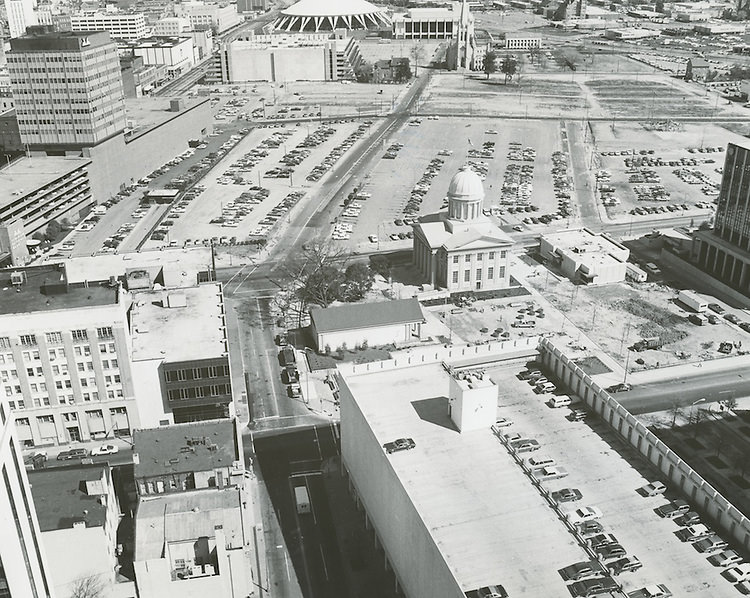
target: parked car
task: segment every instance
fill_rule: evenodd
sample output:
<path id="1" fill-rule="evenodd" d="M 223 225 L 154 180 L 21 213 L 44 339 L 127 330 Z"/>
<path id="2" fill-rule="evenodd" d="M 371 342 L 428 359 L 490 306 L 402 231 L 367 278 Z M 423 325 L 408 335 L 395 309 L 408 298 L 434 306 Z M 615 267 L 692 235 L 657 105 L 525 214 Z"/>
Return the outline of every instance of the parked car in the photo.
<path id="1" fill-rule="evenodd" d="M 661 517 L 673 519 L 686 513 L 690 510 L 689 504 L 685 501 L 681 499 L 676 499 L 667 504 L 657 508 L 655 511 Z"/>
<path id="2" fill-rule="evenodd" d="M 497 420 L 496 419 L 495 426 L 496 427 L 500 428 L 509 426 L 513 424 L 513 420 L 506 418 L 501 418 Z"/>
<path id="3" fill-rule="evenodd" d="M 490 585 L 492 586 L 481 587 L 477 592 L 478 598 L 507 598 L 508 594 L 504 588 L 500 585 Z"/>
<path id="4" fill-rule="evenodd" d="M 587 539 L 587 542 L 592 549 L 595 549 L 608 544 L 615 544 L 619 543 L 617 539 L 613 534 L 609 533 L 601 533 L 593 536 Z"/>
<path id="5" fill-rule="evenodd" d="M 696 542 L 709 537 L 714 534 L 708 527 L 702 524 L 698 524 L 681 529 L 676 533 L 677 537 L 683 541 L 690 542 Z"/>
<path id="6" fill-rule="evenodd" d="M 612 575 L 618 575 L 624 572 L 632 572 L 638 570 L 643 566 L 641 561 L 636 557 L 631 555 L 631 556 L 618 559 L 607 564 L 607 567 Z"/>
<path id="7" fill-rule="evenodd" d="M 523 439 L 513 440 L 515 441 L 510 442 L 510 446 L 512 450 L 518 453 L 529 452 L 537 450 L 541 448 L 539 442 L 533 439 Z"/>
<path id="8" fill-rule="evenodd" d="M 416 445 L 413 439 L 409 438 L 401 438 L 392 442 L 384 444 L 385 451 L 390 454 L 396 452 L 413 449 Z"/>
<path id="9" fill-rule="evenodd" d="M 600 573 L 600 567 L 596 561 L 581 561 L 563 568 L 559 572 L 563 579 L 567 581 L 576 581 L 594 576 Z"/>
<path id="10" fill-rule="evenodd" d="M 97 456 L 117 454 L 119 452 L 119 448 L 117 446 L 110 444 L 106 444 L 95 448 L 90 451 L 91 456 Z"/>
<path id="11" fill-rule="evenodd" d="M 670 598 L 672 595 L 671 591 L 663 584 L 655 584 L 653 585 L 647 586 L 634 591 L 627 594 L 629 598 Z"/>
<path id="12" fill-rule="evenodd" d="M 606 594 L 611 594 L 616 591 L 620 590 L 621 586 L 611 577 L 602 577 L 577 581 L 568 586 L 570 591 L 574 597 L 588 597 Z"/>
<path id="13" fill-rule="evenodd" d="M 705 553 L 720 551 L 728 547 L 728 543 L 714 533 L 712 535 L 704 538 L 694 544 L 695 548 L 700 552 Z"/>
<path id="14" fill-rule="evenodd" d="M 681 526 L 689 526 L 701 523 L 700 522 L 700 517 L 698 513 L 694 511 L 689 511 L 683 515 L 674 519 L 676 523 Z"/>
<path id="15" fill-rule="evenodd" d="M 578 508 L 574 511 L 567 514 L 568 519 L 571 523 L 575 524 L 601 518 L 603 513 L 596 507 L 586 506 Z"/>
<path id="16" fill-rule="evenodd" d="M 562 478 L 568 476 L 568 471 L 564 468 L 560 466 L 548 466 L 541 469 L 534 470 L 533 475 L 536 479 L 542 481 Z"/>
<path id="17" fill-rule="evenodd" d="M 551 496 L 555 501 L 559 503 L 570 502 L 574 502 L 582 499 L 582 494 L 579 489 L 571 488 L 565 488 L 560 490 L 552 492 Z"/>
<path id="18" fill-rule="evenodd" d="M 603 560 L 618 559 L 624 557 L 626 554 L 626 550 L 619 544 L 606 544 L 608 545 L 601 546 L 595 549 L 595 551 Z"/>
<path id="19" fill-rule="evenodd" d="M 738 583 L 750 579 L 750 563 L 742 563 L 738 565 L 730 568 L 723 572 L 722 575 L 732 583 Z"/>
<path id="20" fill-rule="evenodd" d="M 720 315 L 724 313 L 725 309 L 720 305 L 715 303 L 709 303 L 708 306 L 709 309 Z"/>
<path id="21" fill-rule="evenodd" d="M 666 491 L 666 487 L 663 483 L 659 481 L 654 482 L 650 483 L 640 489 L 647 496 L 656 496 L 662 494 Z"/>
<path id="22" fill-rule="evenodd" d="M 734 324 L 738 324 L 740 322 L 740 318 L 734 314 L 730 313 L 725 315 L 724 314 L 724 319 Z"/>
<path id="23" fill-rule="evenodd" d="M 57 456 L 57 460 L 65 460 L 80 459 L 84 458 L 88 456 L 88 451 L 85 449 L 73 449 L 69 450 L 60 452 Z"/>
<path id="24" fill-rule="evenodd" d="M 576 525 L 581 535 L 584 536 L 601 533 L 604 529 L 600 522 L 594 520 L 590 520 L 585 522 L 577 523 Z"/>
<path id="25" fill-rule="evenodd" d="M 728 567 L 742 562 L 742 557 L 738 553 L 733 550 L 725 550 L 708 558 L 708 560 L 712 565 L 720 567 Z"/>

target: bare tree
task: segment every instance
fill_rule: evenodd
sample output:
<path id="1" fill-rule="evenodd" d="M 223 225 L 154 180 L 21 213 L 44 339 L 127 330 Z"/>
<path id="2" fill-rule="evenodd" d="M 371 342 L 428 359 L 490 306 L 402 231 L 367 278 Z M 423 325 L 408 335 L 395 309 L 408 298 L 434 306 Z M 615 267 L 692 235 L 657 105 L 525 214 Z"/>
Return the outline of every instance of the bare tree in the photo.
<path id="1" fill-rule="evenodd" d="M 78 579 L 73 582 L 70 598 L 101 598 L 104 594 L 105 587 L 100 575 L 90 575 Z"/>
<path id="2" fill-rule="evenodd" d="M 731 396 L 723 402 L 726 409 L 732 411 L 736 409 L 737 405 L 737 399 L 733 396 Z"/>

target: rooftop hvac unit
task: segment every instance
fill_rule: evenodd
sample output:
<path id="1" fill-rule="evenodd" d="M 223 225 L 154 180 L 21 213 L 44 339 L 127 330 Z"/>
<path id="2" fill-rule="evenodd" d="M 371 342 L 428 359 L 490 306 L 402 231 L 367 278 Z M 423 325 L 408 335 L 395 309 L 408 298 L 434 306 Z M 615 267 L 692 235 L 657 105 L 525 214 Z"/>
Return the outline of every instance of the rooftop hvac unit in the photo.
<path id="1" fill-rule="evenodd" d="M 24 284 L 26 276 L 25 272 L 21 271 L 11 272 L 11 284 L 16 286 L 20 286 Z"/>

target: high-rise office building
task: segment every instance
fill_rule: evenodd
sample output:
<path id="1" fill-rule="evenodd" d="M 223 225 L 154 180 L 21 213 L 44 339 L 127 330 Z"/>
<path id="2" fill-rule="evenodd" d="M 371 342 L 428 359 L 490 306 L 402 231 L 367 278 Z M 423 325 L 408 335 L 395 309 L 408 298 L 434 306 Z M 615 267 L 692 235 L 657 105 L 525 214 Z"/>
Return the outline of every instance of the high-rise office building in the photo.
<path id="1" fill-rule="evenodd" d="M 702 231 L 696 234 L 698 252 L 697 259 L 700 267 L 724 284 L 745 295 L 750 295 L 750 143 L 746 144 L 728 143 L 713 231 Z"/>
<path id="2" fill-rule="evenodd" d="M 34 5 L 33 0 L 5 0 L 5 8 L 8 21 L 10 37 L 14 38 L 22 36 L 26 33 L 26 27 L 36 25 L 37 23 L 37 17 L 34 11 Z"/>
<path id="3" fill-rule="evenodd" d="M 4 399 L 0 399 L 0 539 L 0 598 L 48 598 L 52 597 L 41 542 L 41 533 L 32 500 L 31 493 L 18 441 L 15 436 L 14 423 Z"/>
<path id="4" fill-rule="evenodd" d="M 125 127 L 124 96 L 117 48 L 107 32 L 54 32 L 48 27 L 39 26 L 22 37 L 11 40 L 11 50 L 7 55 L 8 65 L 21 139 L 25 145 L 47 149 L 73 149 L 95 145 L 123 131 Z"/>

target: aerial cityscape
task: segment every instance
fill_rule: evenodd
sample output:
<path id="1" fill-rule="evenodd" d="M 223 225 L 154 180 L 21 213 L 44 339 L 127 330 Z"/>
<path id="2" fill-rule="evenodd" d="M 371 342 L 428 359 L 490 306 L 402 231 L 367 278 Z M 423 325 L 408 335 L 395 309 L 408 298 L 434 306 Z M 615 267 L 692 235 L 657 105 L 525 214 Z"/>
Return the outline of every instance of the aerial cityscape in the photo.
<path id="1" fill-rule="evenodd" d="M 750 4 L 747 0 L 383 0 L 3 0 L 0 18 L 0 598 L 731 598 L 750 594 Z"/>

